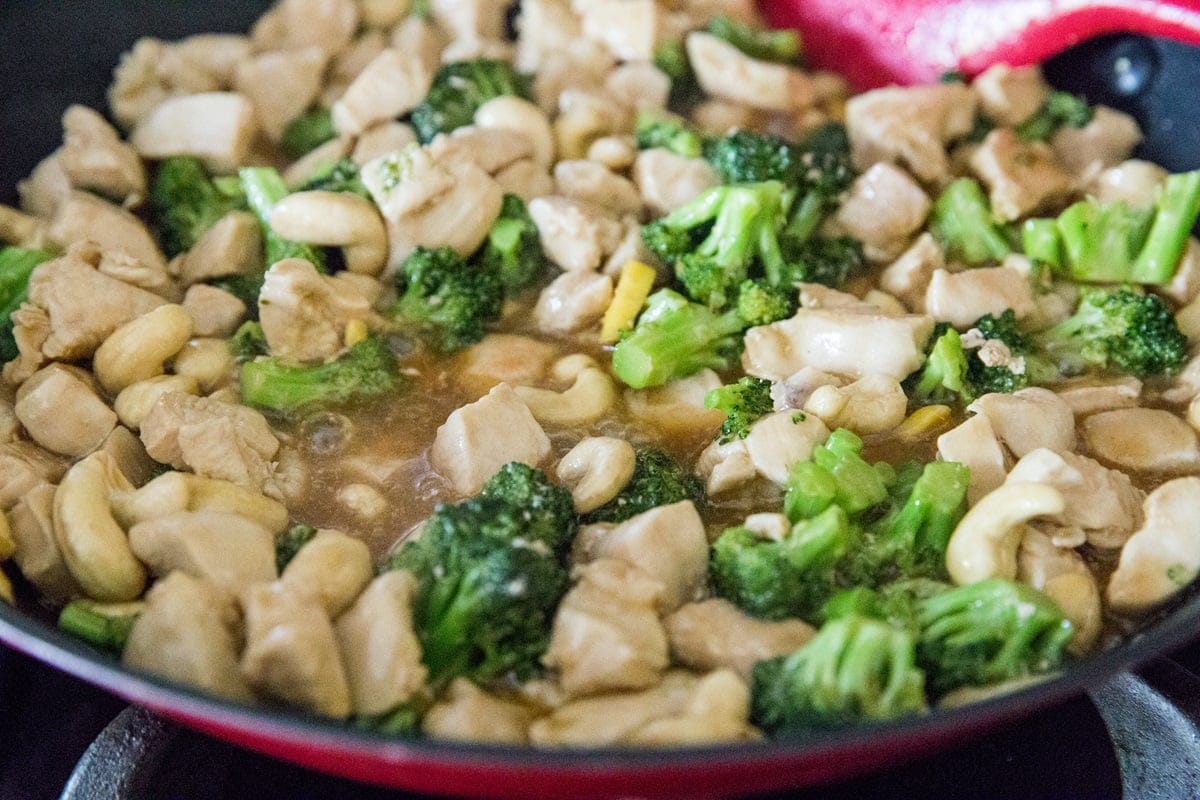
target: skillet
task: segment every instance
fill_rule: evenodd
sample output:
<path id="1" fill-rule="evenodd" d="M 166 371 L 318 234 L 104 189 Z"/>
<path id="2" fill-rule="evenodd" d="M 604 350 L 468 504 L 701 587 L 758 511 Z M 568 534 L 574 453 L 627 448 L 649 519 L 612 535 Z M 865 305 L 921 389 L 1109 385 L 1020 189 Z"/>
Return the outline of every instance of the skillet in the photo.
<path id="1" fill-rule="evenodd" d="M 397 741 L 286 710 L 246 707 L 219 700 L 152 676 L 126 671 L 115 661 L 58 632 L 27 586 L 21 589 L 16 610 L 0 604 L 0 641 L 124 698 L 210 734 L 312 768 L 360 780 L 427 792 L 499 798 L 720 797 L 828 781 L 953 743 L 1085 691 L 1096 693 L 1103 707 L 1106 686 L 1132 679 L 1125 673 L 1194 641 L 1200 628 L 1200 592 L 1194 590 L 1142 633 L 1041 683 L 964 708 L 935 711 L 926 716 L 759 744 L 652 751 L 611 749 L 557 752 L 433 741 Z M 244 31 L 268 3 L 230 1 L 76 0 L 51 6 L 34 0 L 5 0 L 0 11 L 0 129 L 5 155 L 0 161 L 0 202 L 13 202 L 12 187 L 60 140 L 59 115 L 73 101 L 103 108 L 103 92 L 117 58 L 140 34 L 173 38 L 206 31 Z M 1048 63 L 1046 73 L 1056 85 L 1135 114 L 1148 134 L 1140 154 L 1177 171 L 1200 165 L 1200 108 L 1189 101 L 1192 88 L 1200 85 L 1200 54 L 1185 47 L 1140 37 L 1111 37 L 1090 42 Z M 1113 64 L 1121 59 L 1136 68 L 1137 82 L 1113 80 Z M 1200 696 L 1200 687 L 1175 684 L 1163 691 Z M 1155 669 L 1146 674 L 1178 681 L 1178 671 Z"/>

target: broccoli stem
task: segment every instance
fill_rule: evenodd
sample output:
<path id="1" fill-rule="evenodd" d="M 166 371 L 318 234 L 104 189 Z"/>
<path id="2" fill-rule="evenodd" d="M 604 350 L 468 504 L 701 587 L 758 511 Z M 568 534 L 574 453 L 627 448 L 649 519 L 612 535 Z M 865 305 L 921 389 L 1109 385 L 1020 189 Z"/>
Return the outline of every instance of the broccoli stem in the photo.
<path id="1" fill-rule="evenodd" d="M 1200 170 L 1168 176 L 1157 202 L 1157 212 L 1147 237 L 1131 268 L 1131 280 L 1137 283 L 1161 285 L 1169 282 L 1173 277 L 1187 245 L 1188 238 L 1200 212 Z"/>
<path id="2" fill-rule="evenodd" d="M 1026 220 L 1022 227 L 1022 244 L 1025 255 L 1032 260 L 1049 266 L 1057 274 L 1063 270 L 1062 246 L 1056 222 L 1052 219 L 1039 218 Z"/>
<path id="3" fill-rule="evenodd" d="M 728 368 L 738 347 L 744 324 L 735 311 L 718 316 L 705 307 L 687 301 L 669 290 L 662 290 L 678 299 L 671 307 L 647 319 L 649 312 L 645 312 L 632 332 L 615 346 L 612 356 L 613 373 L 629 386 L 636 389 L 658 386 L 707 368 L 719 370 Z"/>
<path id="4" fill-rule="evenodd" d="M 296 160 L 337 136 L 329 109 L 318 108 L 307 112 L 295 118 L 287 125 L 280 142 L 280 146 L 285 156 L 292 160 Z"/>
<path id="5" fill-rule="evenodd" d="M 934 233 L 945 249 L 948 257 L 973 265 L 1003 260 L 1012 251 L 1007 240 L 994 221 L 989 203 L 977 181 L 969 178 L 962 178 L 951 183 L 938 198 L 933 209 L 931 227 Z"/>
<path id="6" fill-rule="evenodd" d="M 327 271 L 323 251 L 309 245 L 295 242 L 281 238 L 271 228 L 269 220 L 271 211 L 276 204 L 289 194 L 286 184 L 275 169 L 267 167 L 248 167 L 240 170 L 239 175 L 250 209 L 259 219 L 263 232 L 266 246 L 265 259 L 268 266 L 287 258 L 300 258 L 310 261 L 321 272 Z"/>
<path id="7" fill-rule="evenodd" d="M 111 653 L 119 655 L 123 651 L 134 622 L 142 607 L 140 603 L 116 604 L 106 606 L 87 600 L 76 600 L 64 607 L 59 616 L 58 627 L 65 632 Z"/>
<path id="8" fill-rule="evenodd" d="M 335 361 L 316 365 L 294 365 L 272 358 L 262 358 L 241 364 L 240 383 L 243 402 L 249 405 L 286 414 L 311 406 L 332 407 L 385 394 L 393 389 L 399 381 L 395 358 L 383 342 L 375 338 L 368 338 L 355 345 Z"/>

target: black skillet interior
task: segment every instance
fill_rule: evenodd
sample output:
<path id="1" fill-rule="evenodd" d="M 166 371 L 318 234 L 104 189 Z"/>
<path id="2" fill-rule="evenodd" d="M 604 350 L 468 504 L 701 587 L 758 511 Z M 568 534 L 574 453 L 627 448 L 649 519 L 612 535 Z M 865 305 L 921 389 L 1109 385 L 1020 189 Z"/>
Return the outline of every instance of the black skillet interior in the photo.
<path id="1" fill-rule="evenodd" d="M 60 114 L 71 102 L 105 108 L 104 91 L 119 55 L 141 34 L 171 39 L 202 31 L 245 31 L 268 2 L 171 0 L 79 0 L 50 4 L 33 0 L 2 0 L 0 8 L 0 78 L 0 203 L 15 201 L 14 185 L 61 140 Z M 1200 50 L 1142 37 L 1115 36 L 1089 41 L 1045 65 L 1052 84 L 1135 114 L 1147 135 L 1138 155 L 1177 171 L 1200 167 L 1200 106 L 1191 99 L 1189 90 L 1200 85 Z M 1104 680 L 1119 671 L 1193 641 L 1200 626 L 1200 592 L 1193 591 L 1191 597 L 1144 634 L 1116 649 L 1073 667 L 1064 678 L 978 707 L 987 716 L 1012 716 L 1014 707 L 1039 704 Z M 29 641 L 39 640 L 50 649 L 41 656 L 70 671 L 109 686 L 118 685 L 108 659 L 96 659 L 87 648 L 22 615 L 0 607 L 0 618 Z M 259 709 L 233 709 L 219 701 L 199 700 L 213 707 L 297 730 L 335 732 L 334 726 Z M 823 740 L 825 746 L 849 745 L 870 735 L 901 735 L 924 724 L 919 720 L 906 720 L 868 731 L 846 731 Z M 970 710 L 938 713 L 936 720 L 924 720 L 926 729 L 952 730 L 971 721 Z M 193 692 L 152 679 L 143 683 L 198 701 Z M 442 745 L 443 753 L 469 759 L 479 748 Z M 696 753 L 691 757 L 736 756 L 734 747 L 725 752 Z M 617 763 L 641 760 L 627 753 L 612 755 Z M 753 748 L 755 754 L 766 756 L 775 748 Z M 542 763 L 559 761 L 547 755 Z"/>

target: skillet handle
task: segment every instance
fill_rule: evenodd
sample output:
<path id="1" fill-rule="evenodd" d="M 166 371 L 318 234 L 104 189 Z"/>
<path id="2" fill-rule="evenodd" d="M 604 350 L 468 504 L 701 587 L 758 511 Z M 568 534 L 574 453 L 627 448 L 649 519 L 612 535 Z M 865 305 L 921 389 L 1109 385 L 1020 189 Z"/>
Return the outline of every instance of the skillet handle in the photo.
<path id="1" fill-rule="evenodd" d="M 93 741 L 77 764 L 64 788 L 59 800 L 128 800 L 145 795 L 152 787 L 160 762 L 180 731 L 175 724 L 141 707 L 131 705 L 117 715 Z"/>
<path id="2" fill-rule="evenodd" d="M 1135 673 L 1121 674 L 1090 694 L 1111 735 L 1121 769 L 1125 797 L 1164 800 L 1187 800 L 1194 797 L 1200 782 L 1200 678 L 1169 659 L 1161 658 Z"/>

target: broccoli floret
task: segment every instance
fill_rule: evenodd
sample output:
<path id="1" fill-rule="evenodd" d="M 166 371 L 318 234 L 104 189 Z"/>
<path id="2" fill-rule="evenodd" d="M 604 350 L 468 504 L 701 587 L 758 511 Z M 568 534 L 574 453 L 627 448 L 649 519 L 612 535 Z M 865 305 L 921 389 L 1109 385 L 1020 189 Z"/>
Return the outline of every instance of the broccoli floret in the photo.
<path id="1" fill-rule="evenodd" d="M 726 266 L 713 259 L 691 253 L 683 255 L 676 264 L 675 269 L 679 282 L 689 297 L 715 311 L 721 311 L 738 299 L 741 285 L 748 280 L 748 270 L 743 266 Z"/>
<path id="2" fill-rule="evenodd" d="M 799 166 L 798 183 L 801 199 L 794 204 L 794 209 L 786 230 L 788 238 L 798 241 L 806 240 L 815 232 L 827 214 L 836 208 L 857 174 L 852 161 L 848 134 L 843 124 L 831 122 L 820 125 L 808 133 L 798 146 L 795 159 Z"/>
<path id="3" fill-rule="evenodd" d="M 376 337 L 368 337 L 352 347 L 334 361 L 315 365 L 296 365 L 274 358 L 262 358 L 242 363 L 240 370 L 240 384 L 242 401 L 249 405 L 287 415 L 315 407 L 330 408 L 383 395 L 394 390 L 400 382 L 396 359 L 386 343 Z"/>
<path id="4" fill-rule="evenodd" d="M 980 350 L 975 348 L 968 350 L 967 363 L 967 381 L 975 396 L 996 392 L 1011 393 L 1032 385 L 1041 385 L 1053 382 L 1060 377 L 1056 368 L 1038 351 L 1033 338 L 1019 329 L 1014 311 L 1008 308 L 998 316 L 988 314 L 976 321 L 968 332 L 976 331 L 986 340 L 997 340 L 1003 343 L 1013 358 L 1008 364 L 987 365 L 980 357 Z"/>
<path id="5" fill-rule="evenodd" d="M 921 712 L 926 708 L 924 672 L 916 665 L 914 636 L 909 632 L 891 628 L 886 622 L 852 614 L 824 624 L 815 637 L 791 655 L 759 662 L 753 670 L 751 720 L 765 731 L 777 734 L 840 726 L 866 720 L 884 720 Z"/>
<path id="6" fill-rule="evenodd" d="M 1056 222 L 1052 219 L 1037 218 L 1026 220 L 1021 227 L 1022 247 L 1025 255 L 1034 263 L 1048 266 L 1054 274 L 1061 274 L 1064 270 L 1064 266 L 1061 242 Z"/>
<path id="7" fill-rule="evenodd" d="M 743 377 L 736 383 L 710 390 L 705 397 L 705 407 L 722 411 L 726 416 L 718 434 L 718 441 L 723 445 L 735 439 L 745 439 L 753 423 L 774 410 L 773 402 L 770 394 L 771 382 L 762 378 Z"/>
<path id="8" fill-rule="evenodd" d="M 706 158 L 725 183 L 754 183 L 766 181 L 776 181 L 794 185 L 800 181 L 802 169 L 800 154 L 795 146 L 781 138 L 767 133 L 758 133 L 739 130 L 709 143 L 705 150 Z"/>
<path id="9" fill-rule="evenodd" d="M 43 251 L 12 246 L 0 247 L 0 363 L 6 363 L 16 358 L 19 354 L 13 333 L 14 327 L 10 316 L 28 299 L 28 280 L 33 270 L 40 264 L 52 258 L 51 254 Z"/>
<path id="10" fill-rule="evenodd" d="M 1104 205 L 1090 198 L 1070 206 L 1057 219 L 1056 223 L 1061 242 L 1061 257 L 1067 271 L 1075 281 L 1105 283 L 1126 282 L 1158 285 L 1168 283 L 1176 272 L 1191 231 L 1200 215 L 1200 170 L 1167 177 L 1153 208 L 1133 208 L 1121 201 Z M 1042 227 L 1043 236 L 1048 236 L 1048 228 Z"/>
<path id="11" fill-rule="evenodd" d="M 681 119 L 660 113 L 643 110 L 638 112 L 635 129 L 636 142 L 639 149 L 663 148 L 683 157 L 693 158 L 700 157 L 703 151 L 703 139 Z"/>
<path id="12" fill-rule="evenodd" d="M 528 212 L 525 203 L 519 196 L 506 194 L 498 217 L 491 227 L 486 241 L 476 256 L 484 273 L 498 275 L 506 292 L 511 294 L 528 287 L 544 269 L 544 258 L 537 227 Z"/>
<path id="13" fill-rule="evenodd" d="M 920 601 L 918 605 L 921 631 L 918 643 L 918 661 L 929 675 L 930 688 L 936 695 L 963 685 L 986 685 L 1053 670 L 1062 663 L 1065 648 L 1073 634 L 1073 628 L 1053 601 L 1029 586 L 999 579 L 987 580 L 951 589 Z"/>
<path id="14" fill-rule="evenodd" d="M 1169 375 L 1179 370 L 1188 360 L 1188 344 L 1162 298 L 1123 287 L 1119 288 L 1085 288 L 1081 290 L 1079 307 L 1071 317 L 1037 336 L 1037 340 L 1063 374 L 1077 374 L 1089 367 L 1114 369 L 1143 378 L 1156 375 Z"/>
<path id="15" fill-rule="evenodd" d="M 502 467 L 482 488 L 481 495 L 502 500 L 515 507 L 524 509 L 528 515 L 525 538 L 530 541 L 542 543 L 559 553 L 574 537 L 578 524 L 571 493 L 566 489 L 551 483 L 544 472 L 519 462 L 512 462 Z"/>
<path id="16" fill-rule="evenodd" d="M 853 278 L 863 273 L 867 267 L 861 241 L 848 237 L 822 237 L 803 240 L 796 240 L 786 233 L 781 240 L 784 261 L 775 275 L 768 273 L 768 279 L 777 286 L 794 286 L 800 283 L 817 283 L 834 288 L 840 288 Z"/>
<path id="17" fill-rule="evenodd" d="M 500 96 L 529 97 L 528 80 L 516 71 L 512 65 L 503 61 L 481 58 L 442 65 L 434 77 L 425 100 L 412 111 L 410 121 L 421 144 L 428 144 L 438 133 L 448 133 L 458 128 L 472 123 L 476 111 L 486 102 Z"/>
<path id="18" fill-rule="evenodd" d="M 317 530 L 314 526 L 300 524 L 287 529 L 276 536 L 275 545 L 275 552 L 277 573 L 281 575 L 286 567 L 304 546 L 316 536 Z"/>
<path id="19" fill-rule="evenodd" d="M 818 620 L 821 608 L 837 590 L 837 566 L 856 542 L 858 534 L 841 508 L 833 505 L 814 518 L 797 522 L 782 541 L 764 540 L 745 527 L 728 528 L 712 545 L 710 572 L 716 593 L 751 614 L 768 619 L 800 618 L 812 621 Z"/>
<path id="20" fill-rule="evenodd" d="M 796 64 L 800 63 L 801 45 L 799 34 L 793 30 L 770 30 L 752 26 L 726 16 L 720 16 L 711 20 L 708 27 L 709 33 L 731 44 L 746 55 L 757 60 L 787 64 Z"/>
<path id="21" fill-rule="evenodd" d="M 286 157 L 293 161 L 298 159 L 338 136 L 329 109 L 319 108 L 304 113 L 289 122 L 280 141 L 280 147 Z"/>
<path id="22" fill-rule="evenodd" d="M 747 280 L 742 283 L 738 291 L 736 311 L 738 315 L 748 327 L 770 324 L 791 317 L 796 311 L 798 303 L 797 294 L 794 288 L 772 286 L 761 280 Z"/>
<path id="23" fill-rule="evenodd" d="M 89 600 L 75 600 L 65 606 L 60 613 L 58 620 L 59 629 L 104 651 L 118 656 L 122 653 L 133 625 L 144 606 L 142 602 L 114 603 L 101 603 Z"/>
<path id="24" fill-rule="evenodd" d="M 260 356 L 269 356 L 269 348 L 267 344 L 261 323 L 254 321 L 247 321 L 240 326 L 229 341 L 229 349 L 237 362 L 251 361 Z"/>
<path id="25" fill-rule="evenodd" d="M 419 247 L 404 260 L 394 278 L 399 298 L 393 306 L 393 314 L 431 333 L 438 348 L 447 351 L 463 348 L 482 339 L 486 325 L 499 318 L 504 296 L 504 287 L 497 272 L 480 264 L 469 263 L 450 247 L 431 250 Z"/>
<path id="26" fill-rule="evenodd" d="M 940 195 L 934 205 L 930 228 L 946 252 L 947 257 L 973 266 L 1002 260 L 1011 253 L 1011 248 L 1004 234 L 994 220 L 989 203 L 977 181 L 969 178 L 962 178 L 951 183 Z"/>
<path id="27" fill-rule="evenodd" d="M 685 501 L 700 502 L 703 496 L 702 484 L 699 479 L 682 468 L 675 460 L 665 453 L 651 448 L 641 448 L 636 451 L 635 469 L 629 481 L 615 498 L 584 516 L 584 523 L 606 522 L 619 523 L 657 507 Z"/>
<path id="28" fill-rule="evenodd" d="M 321 272 L 326 271 L 325 254 L 322 250 L 311 245 L 294 242 L 279 237 L 270 226 L 269 219 L 273 206 L 289 194 L 286 184 L 275 169 L 267 167 L 246 167 L 239 171 L 240 181 L 249 207 L 259 219 L 265 242 L 265 261 L 268 267 L 285 258 L 301 258 L 309 261 Z"/>
<path id="29" fill-rule="evenodd" d="M 969 403 L 974 397 L 968 388 L 967 377 L 968 366 L 966 352 L 962 345 L 961 336 L 949 324 L 941 323 L 935 327 L 926 356 L 926 360 L 915 385 L 909 393 L 913 402 L 919 405 L 928 404 L 952 404 L 962 399 Z"/>
<path id="30" fill-rule="evenodd" d="M 356 194 L 370 201 L 371 195 L 361 180 L 359 166 L 349 157 L 317 170 L 302 187 L 302 191 L 320 190 L 324 191 L 341 192 Z"/>
<path id="31" fill-rule="evenodd" d="M 648 298 L 645 308 L 632 331 L 617 343 L 612 352 L 612 369 L 614 374 L 628 386 L 637 389 L 659 386 L 708 368 L 720 371 L 730 368 L 740 354 L 745 323 L 735 311 L 719 315 L 671 290 L 663 289 Z"/>
<path id="32" fill-rule="evenodd" d="M 861 615 L 884 621 L 894 628 L 907 631 L 916 636 L 920 634 L 919 605 L 922 600 L 942 593 L 950 589 L 950 585 L 942 581 L 923 578 L 914 578 L 900 580 L 875 588 L 860 586 L 838 592 L 822 608 L 822 618 L 827 621 L 850 615 Z"/>
<path id="33" fill-rule="evenodd" d="M 240 190 L 232 192 L 223 191 L 222 186 L 212 180 L 199 160 L 194 157 L 170 157 L 161 162 L 149 190 L 149 203 L 161 246 L 169 258 L 192 248 L 204 233 L 230 211 L 245 207 L 245 199 Z"/>
<path id="34" fill-rule="evenodd" d="M 1048 97 L 1039 110 L 1031 117 L 1016 128 L 1017 135 L 1024 141 L 1047 141 L 1062 127 L 1082 128 L 1092 121 L 1093 111 L 1084 99 L 1068 92 L 1054 91 Z"/>
<path id="35" fill-rule="evenodd" d="M 862 458 L 863 441 L 848 429 L 836 429 L 824 444 L 815 447 L 809 460 L 799 462 L 793 466 L 787 482 L 783 512 L 794 522 L 822 513 L 831 506 L 837 506 L 850 515 L 856 515 L 879 504 L 887 498 L 889 485 L 895 478 L 894 470 L 886 463 L 870 464 Z"/>

